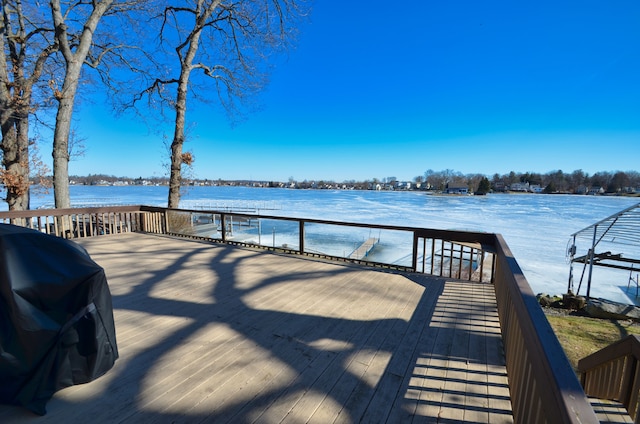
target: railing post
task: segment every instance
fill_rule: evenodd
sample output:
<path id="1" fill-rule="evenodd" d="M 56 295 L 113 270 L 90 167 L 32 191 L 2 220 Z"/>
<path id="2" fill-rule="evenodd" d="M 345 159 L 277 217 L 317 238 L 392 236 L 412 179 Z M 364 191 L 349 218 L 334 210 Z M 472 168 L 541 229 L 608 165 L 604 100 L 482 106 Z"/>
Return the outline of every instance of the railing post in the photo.
<path id="1" fill-rule="evenodd" d="M 587 287 L 586 298 L 589 299 L 590 297 L 590 291 L 592 279 L 592 275 L 593 267 L 596 242 L 598 225 L 596 224 L 594 227 L 593 241 L 589 256 L 589 271 L 588 276 Z"/>
<path id="2" fill-rule="evenodd" d="M 426 237 L 422 237 L 422 258 L 423 256 L 422 264 L 422 268 L 421 268 L 423 273 L 426 273 L 426 261 L 427 243 L 427 239 Z"/>
<path id="3" fill-rule="evenodd" d="M 225 213 L 221 213 L 220 215 L 221 219 L 221 239 L 224 243 L 226 240 L 226 215 Z"/>
<path id="4" fill-rule="evenodd" d="M 636 384 L 635 380 L 636 372 L 638 364 L 638 359 L 631 354 L 625 358 L 624 370 L 625 369 L 620 387 L 621 387 L 620 394 L 620 402 L 629 410 L 631 403 L 632 396 L 633 392 L 633 388 Z M 637 419 L 637 412 L 636 417 Z"/>
<path id="5" fill-rule="evenodd" d="M 302 255 L 303 254 L 305 250 L 304 245 L 305 233 L 304 235 L 305 230 L 304 225 L 304 221 L 300 219 L 299 224 L 299 251 Z"/>
<path id="6" fill-rule="evenodd" d="M 412 260 L 412 268 L 414 272 L 417 272 L 417 266 L 418 246 L 419 238 L 417 233 L 415 232 L 417 231 L 413 231 L 413 235 Z"/>
<path id="7" fill-rule="evenodd" d="M 480 256 L 479 262 L 480 261 L 479 267 L 480 271 L 479 276 L 479 282 L 483 282 L 484 265 L 485 255 L 485 251 L 481 249 L 479 257 Z"/>
<path id="8" fill-rule="evenodd" d="M 430 264 L 431 262 L 430 270 L 430 274 L 432 275 L 434 274 L 435 266 L 435 262 L 434 264 L 435 259 L 436 249 L 436 240 L 433 238 L 431 238 L 431 259 Z"/>
<path id="9" fill-rule="evenodd" d="M 138 214 L 139 224 L 138 230 L 143 231 L 143 232 L 147 231 L 146 226 L 147 228 L 147 217 L 150 212 L 142 212 Z"/>

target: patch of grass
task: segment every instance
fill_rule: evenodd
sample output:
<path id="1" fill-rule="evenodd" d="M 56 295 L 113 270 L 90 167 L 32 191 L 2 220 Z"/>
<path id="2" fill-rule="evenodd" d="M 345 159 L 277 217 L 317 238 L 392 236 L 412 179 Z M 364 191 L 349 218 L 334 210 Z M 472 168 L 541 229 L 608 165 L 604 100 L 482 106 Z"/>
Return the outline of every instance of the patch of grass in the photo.
<path id="1" fill-rule="evenodd" d="M 636 323 L 632 321 L 625 321 L 598 319 L 580 316 L 566 315 L 547 315 L 547 318 L 560 342 L 574 370 L 577 370 L 577 365 L 579 360 L 631 334 L 640 335 L 640 326 Z"/>

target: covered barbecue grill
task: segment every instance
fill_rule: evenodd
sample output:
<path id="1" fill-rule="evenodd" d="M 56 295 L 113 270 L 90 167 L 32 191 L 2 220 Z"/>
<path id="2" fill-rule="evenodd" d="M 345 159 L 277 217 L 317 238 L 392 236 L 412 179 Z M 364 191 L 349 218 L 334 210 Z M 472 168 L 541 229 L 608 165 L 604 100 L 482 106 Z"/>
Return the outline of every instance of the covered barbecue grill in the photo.
<path id="1" fill-rule="evenodd" d="M 0 224 L 0 402 L 22 405 L 35 413 L 42 415 L 46 413 L 45 405 L 56 391 L 69 386 L 92 381 L 110 370 L 118 356 L 115 333 L 111 296 L 103 269 L 93 261 L 85 250 L 74 242 L 10 224 Z"/>

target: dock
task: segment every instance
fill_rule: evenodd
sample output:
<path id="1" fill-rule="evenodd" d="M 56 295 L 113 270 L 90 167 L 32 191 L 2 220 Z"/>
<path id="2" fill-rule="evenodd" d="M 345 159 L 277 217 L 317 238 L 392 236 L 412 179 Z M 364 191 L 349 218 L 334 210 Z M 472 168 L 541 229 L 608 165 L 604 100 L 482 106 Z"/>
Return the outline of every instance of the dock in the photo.
<path id="1" fill-rule="evenodd" d="M 368 239 L 363 243 L 349 255 L 349 259 L 358 259 L 356 260 L 362 259 L 368 256 L 368 255 L 379 242 L 379 238 L 373 238 Z"/>

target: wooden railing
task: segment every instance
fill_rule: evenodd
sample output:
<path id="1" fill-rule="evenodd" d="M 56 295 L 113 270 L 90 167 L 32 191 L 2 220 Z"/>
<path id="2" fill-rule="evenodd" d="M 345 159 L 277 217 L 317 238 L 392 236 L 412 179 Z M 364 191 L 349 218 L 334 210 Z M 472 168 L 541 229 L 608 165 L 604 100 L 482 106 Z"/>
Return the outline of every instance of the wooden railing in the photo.
<path id="1" fill-rule="evenodd" d="M 493 277 L 494 260 L 491 245 L 493 235 L 488 233 L 451 231 L 398 226 L 354 223 L 335 221 L 237 213 L 222 211 L 212 211 L 181 209 L 167 209 L 154 207 L 142 207 L 143 210 L 165 214 L 167 233 L 180 236 L 209 239 L 231 244 L 264 248 L 311 256 L 404 270 L 473 281 L 491 281 Z M 360 257 L 346 252 L 342 256 L 323 252 L 309 248 L 308 229 L 314 226 L 321 226 L 339 228 L 345 232 L 351 229 L 363 229 L 367 231 L 388 231 L 405 235 L 407 256 L 411 257 L 406 264 L 399 263 L 377 262 L 368 257 Z M 274 221 L 292 224 L 297 234 L 296 241 L 285 246 L 266 243 L 260 243 L 253 240 L 244 240 L 237 235 L 238 230 L 253 226 L 257 228 L 260 221 Z"/>
<path id="2" fill-rule="evenodd" d="M 640 369 L 638 365 L 640 360 L 640 338 L 635 335 L 630 335 L 579 361 L 578 368 L 584 390 L 588 395 L 601 399 L 605 399 L 617 401 L 624 405 L 632 419 L 637 423 L 640 418 L 639 410 L 640 396 Z"/>
<path id="3" fill-rule="evenodd" d="M 75 238 L 93 237 L 99 235 L 142 231 L 146 232 L 161 233 L 167 232 L 163 212 L 158 211 L 149 211 L 140 206 L 120 206 L 116 207 L 103 207 L 56 209 L 40 209 L 36 210 L 0 212 L 0 222 L 17 225 L 33 229 L 48 234 L 70 239 Z"/>
<path id="4" fill-rule="evenodd" d="M 365 261 L 320 254 L 308 249 L 305 233 L 310 227 L 324 225 L 349 229 L 358 228 L 407 234 L 411 259 L 409 265 L 374 264 L 440 276 L 492 282 L 495 288 L 514 418 L 516 423 L 596 423 L 597 418 L 553 331 L 545 317 L 526 279 L 503 238 L 499 234 L 351 223 L 258 215 L 249 215 L 218 211 L 182 210 L 143 206 L 55 210 L 40 210 L 21 212 L 0 212 L 0 222 L 10 222 L 68 238 L 95 236 L 121 232 L 140 231 L 204 239 L 228 244 L 247 245 L 296 254 L 325 257 L 353 262 L 373 263 Z M 251 225 L 251 220 L 283 220 L 298 228 L 298 239 L 294 246 L 271 246 L 229 238 L 234 225 Z M 209 235 L 201 235 L 198 227 L 208 225 Z M 202 215 L 211 217 L 200 222 Z"/>
<path id="5" fill-rule="evenodd" d="M 560 344 L 537 301 L 535 296 L 514 257 L 501 235 L 495 234 L 496 268 L 494 282 L 498 312 L 503 340 L 512 407 L 515 423 L 595 423 L 599 422 Z"/>

